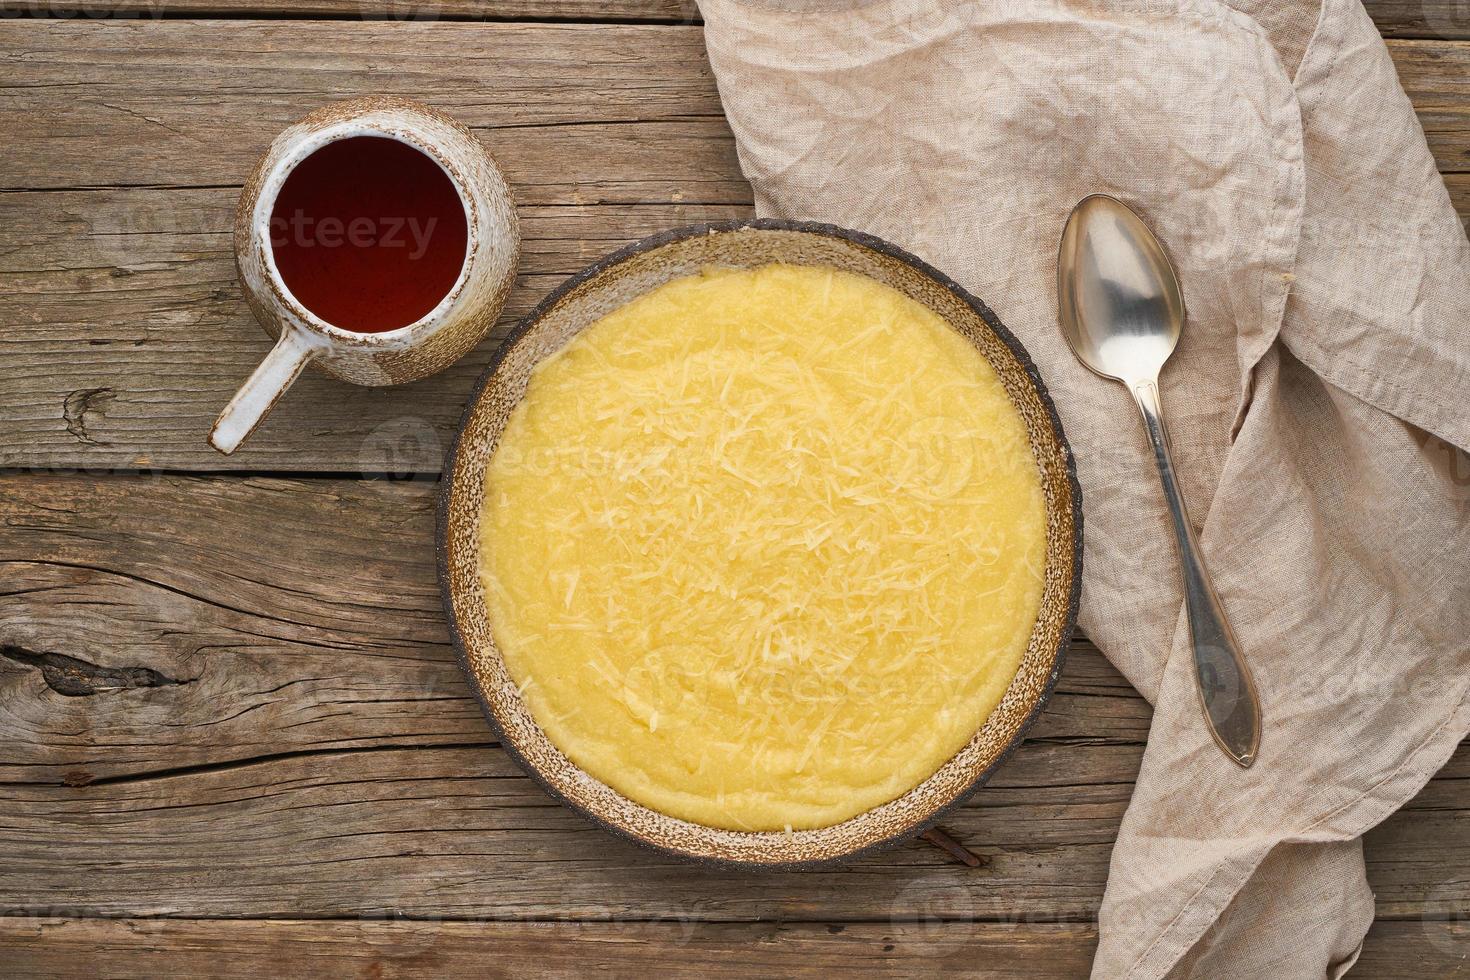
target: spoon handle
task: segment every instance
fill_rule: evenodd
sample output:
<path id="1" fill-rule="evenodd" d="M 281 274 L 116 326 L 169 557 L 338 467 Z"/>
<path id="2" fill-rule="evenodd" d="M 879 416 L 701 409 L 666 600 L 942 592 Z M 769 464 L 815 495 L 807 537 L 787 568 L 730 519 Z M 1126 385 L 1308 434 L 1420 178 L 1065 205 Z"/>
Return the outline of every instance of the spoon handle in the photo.
<path id="1" fill-rule="evenodd" d="M 1172 519 L 1181 565 L 1187 614 L 1202 705 L 1213 737 L 1222 750 L 1242 767 L 1248 767 L 1255 761 L 1261 733 L 1261 712 L 1254 682 L 1200 555 L 1198 544 L 1177 484 L 1156 380 L 1129 385 L 1144 419 Z"/>

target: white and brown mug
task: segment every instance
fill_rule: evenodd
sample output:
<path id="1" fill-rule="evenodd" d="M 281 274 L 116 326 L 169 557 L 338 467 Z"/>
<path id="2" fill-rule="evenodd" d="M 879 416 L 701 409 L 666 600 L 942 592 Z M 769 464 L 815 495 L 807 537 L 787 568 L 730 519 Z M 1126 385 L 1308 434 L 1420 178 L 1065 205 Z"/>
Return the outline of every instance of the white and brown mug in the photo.
<path id="1" fill-rule="evenodd" d="M 444 369 L 479 343 L 494 325 L 515 276 L 519 253 L 518 222 L 508 186 L 494 160 L 466 128 L 438 111 L 406 99 L 380 95 L 323 106 L 279 134 L 247 179 L 236 214 L 233 244 L 244 295 L 259 322 L 278 343 L 224 409 L 209 434 L 212 447 L 229 454 L 254 430 L 309 362 L 336 379 L 377 387 L 417 380 Z M 383 165 L 431 167 L 417 176 L 406 171 L 400 182 L 411 193 L 446 195 L 451 186 L 463 210 L 463 228 L 434 229 L 432 219 L 416 227 L 413 215 L 342 219 L 296 213 L 288 220 L 279 212 L 284 198 L 316 190 L 337 200 L 361 189 Z M 464 248 L 457 268 L 440 261 L 437 285 L 432 275 L 407 277 L 432 292 L 388 301 L 373 292 L 385 283 L 343 281 L 341 270 L 346 253 L 325 251 L 349 241 L 374 247 L 357 249 L 366 257 L 400 241 L 410 252 Z M 378 309 L 412 320 L 371 322 Z M 320 269 L 321 291 L 299 269 Z M 360 264 L 359 272 L 370 277 L 373 266 Z"/>

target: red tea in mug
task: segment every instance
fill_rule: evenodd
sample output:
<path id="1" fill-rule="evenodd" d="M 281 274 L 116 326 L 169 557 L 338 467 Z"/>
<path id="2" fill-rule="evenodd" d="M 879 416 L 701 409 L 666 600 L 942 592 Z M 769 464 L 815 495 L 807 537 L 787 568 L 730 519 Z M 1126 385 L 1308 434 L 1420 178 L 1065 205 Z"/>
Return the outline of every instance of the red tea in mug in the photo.
<path id="1" fill-rule="evenodd" d="M 323 321 L 346 330 L 365 333 L 393 330 L 415 322 L 431 311 L 456 284 L 467 254 L 467 221 L 462 201 L 453 183 L 437 162 L 418 149 L 392 138 L 359 136 L 328 143 L 298 163 L 285 180 L 274 203 L 270 227 L 272 253 L 283 282 L 298 301 Z"/>

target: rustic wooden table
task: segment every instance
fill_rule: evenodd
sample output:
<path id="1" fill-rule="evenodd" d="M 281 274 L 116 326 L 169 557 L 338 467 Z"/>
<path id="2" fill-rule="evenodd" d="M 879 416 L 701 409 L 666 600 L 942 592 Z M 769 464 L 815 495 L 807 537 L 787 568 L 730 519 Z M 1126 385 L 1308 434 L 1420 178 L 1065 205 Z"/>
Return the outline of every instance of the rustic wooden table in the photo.
<path id="1" fill-rule="evenodd" d="M 560 279 L 623 242 L 672 226 L 751 213 L 689 0 L 0 0 L 0 132 L 0 517 L 0 974 L 153 976 L 167 971 L 262 976 L 316 969 L 368 974 L 449 971 L 639 974 L 653 967 L 724 974 L 872 967 L 900 974 L 947 971 L 1007 976 L 1082 975 L 1088 967 L 1109 853 L 1142 753 L 1149 708 L 1087 643 L 1079 641 L 1043 721 L 991 785 L 946 824 L 983 859 L 973 870 L 920 842 L 830 872 L 747 875 L 699 870 L 622 843 L 552 802 L 496 748 L 450 654 L 433 570 L 434 485 L 452 427 L 494 343 L 430 382 L 372 391 L 306 376 L 242 453 L 222 459 L 203 442 L 212 418 L 269 345 L 242 302 L 230 254 L 231 215 L 244 172 L 276 132 L 316 104 L 356 94 L 391 91 L 437 104 L 474 128 L 507 169 L 519 199 L 525 241 L 522 273 L 497 336 Z M 1416 800 L 1369 835 L 1366 851 L 1379 910 L 1359 975 L 1441 976 L 1470 973 L 1470 752 L 1462 750 Z M 1371 3 L 1461 214 L 1470 214 L 1470 13 L 1463 0 Z"/>

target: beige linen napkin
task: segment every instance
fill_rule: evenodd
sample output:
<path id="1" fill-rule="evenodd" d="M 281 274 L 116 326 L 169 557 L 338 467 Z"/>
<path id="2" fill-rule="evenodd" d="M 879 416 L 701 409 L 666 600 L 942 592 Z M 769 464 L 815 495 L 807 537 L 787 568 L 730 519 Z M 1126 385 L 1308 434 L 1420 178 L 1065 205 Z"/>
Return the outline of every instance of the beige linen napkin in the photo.
<path id="1" fill-rule="evenodd" d="M 1082 626 L 1156 709 L 1142 771 L 1116 846 L 1100 921 L 1096 976 L 1334 976 L 1350 965 L 1373 915 L 1358 837 L 1413 796 L 1470 728 L 1470 467 L 1470 250 L 1383 44 L 1357 0 L 1166 0 L 852 3 L 702 0 L 710 60 L 761 214 L 824 220 L 872 232 L 912 249 L 985 299 L 1030 349 L 1055 397 L 1084 483 L 1086 542 Z M 1184 491 L 1210 567 L 1260 686 L 1266 725 L 1258 764 L 1242 772 L 1214 747 L 1202 723 L 1185 636 L 1177 564 L 1160 490 L 1128 392 L 1077 365 L 1055 327 L 1055 250 L 1065 216 L 1078 198 L 1097 190 L 1123 197 L 1154 225 L 1179 267 L 1191 319 L 1162 382 Z"/>

